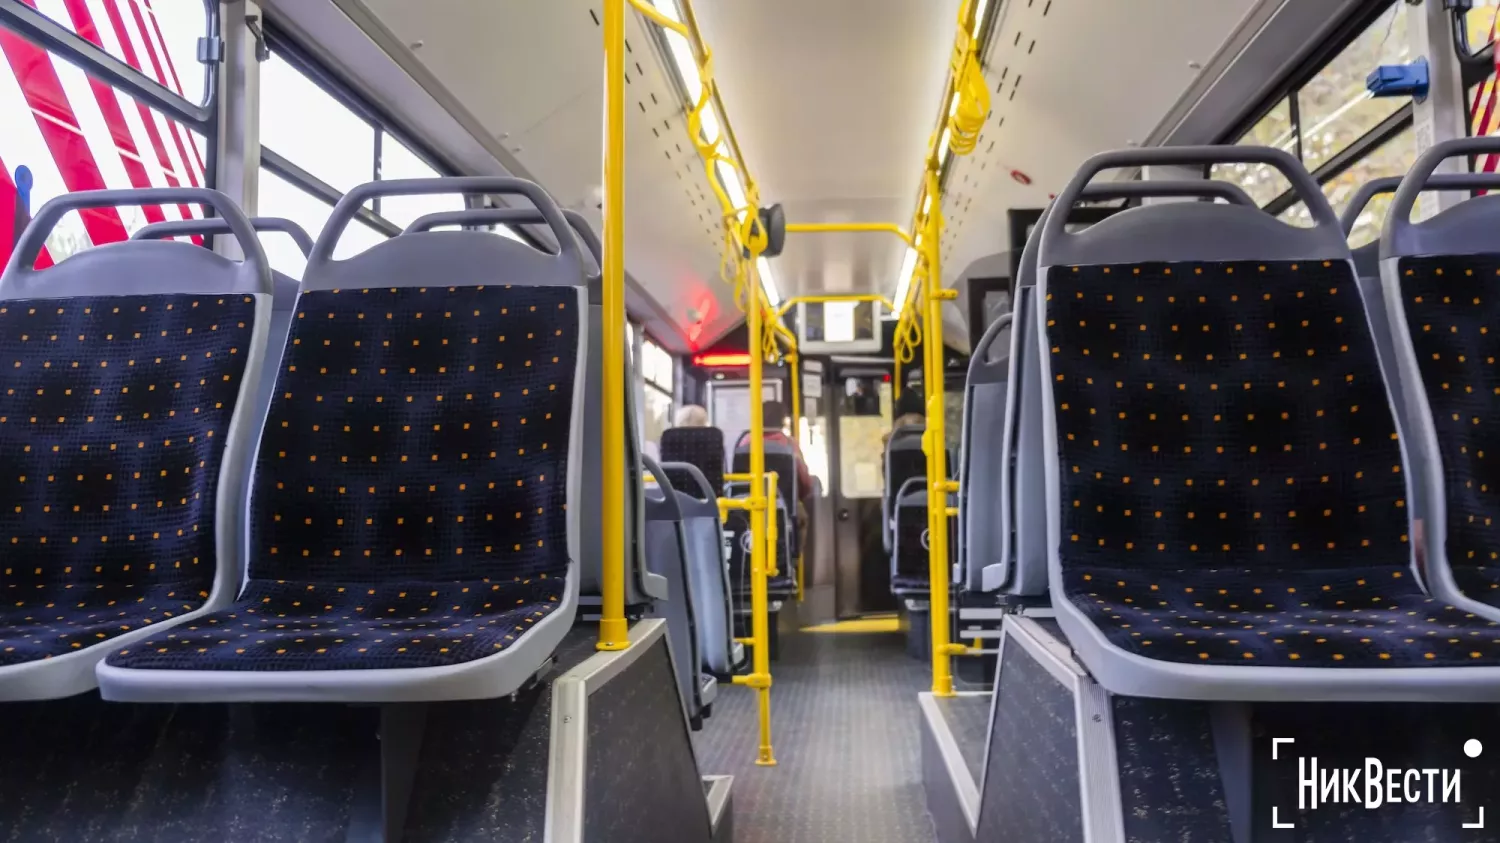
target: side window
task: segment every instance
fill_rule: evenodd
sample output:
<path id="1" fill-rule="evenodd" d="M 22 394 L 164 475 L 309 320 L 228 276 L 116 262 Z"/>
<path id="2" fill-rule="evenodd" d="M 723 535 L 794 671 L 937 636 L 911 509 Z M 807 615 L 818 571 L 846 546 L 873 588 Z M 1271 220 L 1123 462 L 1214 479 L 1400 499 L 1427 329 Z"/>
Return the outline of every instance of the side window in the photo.
<path id="1" fill-rule="evenodd" d="M 1405 63 L 1410 57 L 1408 3 L 1388 0 L 1371 8 L 1369 21 L 1330 59 L 1301 73 L 1284 95 L 1234 143 L 1274 146 L 1299 157 L 1323 189 L 1336 212 L 1342 212 L 1357 189 L 1374 178 L 1405 173 L 1415 158 L 1415 139 L 1412 131 L 1411 103 L 1407 98 L 1372 98 L 1365 86 L 1366 75 L 1376 65 Z M 1254 165 L 1219 165 L 1212 168 L 1209 176 L 1233 182 L 1243 188 L 1256 202 L 1288 224 L 1305 227 L 1313 225 L 1306 207 L 1296 199 L 1286 178 L 1269 167 Z M 1360 246 L 1377 238 L 1391 196 L 1377 196 L 1360 215 L 1350 236 L 1351 245 Z M 1471 29 L 1482 14 L 1477 10 L 1469 15 Z M 1485 21 L 1492 22 L 1495 0 L 1486 0 L 1491 12 Z"/>
<path id="2" fill-rule="evenodd" d="M 6 116 L 0 136 L 0 263 L 8 259 L 22 208 L 14 177 L 22 166 L 32 173 L 31 212 L 62 193 L 92 189 L 205 185 L 208 139 L 196 127 L 190 127 L 92 77 L 66 57 L 48 50 L 0 27 L 0 113 Z M 202 5 L 186 2 L 159 4 L 174 14 L 144 14 L 135 3 L 119 5 L 136 10 L 129 14 L 96 14 L 110 3 L 38 3 L 38 9 L 172 90 L 183 91 L 166 32 L 205 26 Z M 146 223 L 202 216 L 197 206 L 175 205 L 138 208 L 92 209 L 81 215 L 72 212 L 54 229 L 39 263 L 45 266 L 91 246 L 123 240 Z M 177 18 L 178 6 L 184 8 L 184 24 Z"/>
<path id="3" fill-rule="evenodd" d="M 126 63 L 192 103 L 201 104 L 208 100 L 206 68 L 197 60 L 198 39 L 210 34 L 206 4 L 200 0 L 168 0 L 154 3 L 140 0 L 30 0 L 29 4 L 44 15 L 104 49 L 111 56 Z"/>
<path id="4" fill-rule="evenodd" d="M 662 432 L 670 426 L 673 411 L 674 379 L 674 360 L 670 354 L 647 337 L 642 343 L 641 364 L 642 376 L 644 381 L 643 436 L 647 442 L 658 442 Z"/>

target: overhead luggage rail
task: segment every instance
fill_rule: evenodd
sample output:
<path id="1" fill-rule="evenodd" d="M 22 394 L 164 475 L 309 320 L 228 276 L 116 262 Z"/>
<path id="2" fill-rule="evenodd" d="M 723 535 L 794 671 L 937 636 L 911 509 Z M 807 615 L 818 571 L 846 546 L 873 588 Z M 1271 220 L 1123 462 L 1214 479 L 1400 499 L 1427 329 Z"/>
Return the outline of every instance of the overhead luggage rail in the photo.
<path id="1" fill-rule="evenodd" d="M 245 460 L 255 425 L 247 393 L 259 379 L 269 328 L 270 264 L 244 215 L 225 194 L 202 188 L 78 191 L 46 202 L 22 234 L 0 280 L 0 351 L 7 353 L 10 388 L 0 399 L 0 459 L 9 469 L 13 503 L 0 515 L 15 551 L 26 558 L 0 571 L 5 607 L 0 613 L 0 701 L 69 697 L 95 687 L 95 666 L 108 654 L 196 620 L 233 601 L 243 564 L 239 537 L 246 492 Z M 53 228 L 66 213 L 100 207 L 165 203 L 212 206 L 239 241 L 245 260 L 235 262 L 188 243 L 127 241 L 95 247 L 39 271 L 33 266 Z"/>
<path id="2" fill-rule="evenodd" d="M 1170 203 L 1125 211 L 1076 235 L 1064 230 L 1062 214 L 1048 215 L 1041 232 L 1038 295 L 1046 304 L 1042 345 L 1051 585 L 1060 625 L 1091 676 L 1112 693 L 1177 699 L 1280 700 L 1488 700 L 1500 697 L 1500 658 L 1469 657 L 1469 648 L 1422 640 L 1430 623 L 1442 623 L 1460 641 L 1496 626 L 1425 595 L 1413 577 L 1402 453 L 1385 386 L 1386 376 L 1337 218 L 1308 173 L 1285 151 L 1258 147 L 1180 147 L 1105 153 L 1090 159 L 1062 192 L 1056 206 L 1069 207 L 1092 176 L 1108 167 L 1245 161 L 1272 165 L 1287 175 L 1317 225 L 1298 229 L 1253 209 L 1219 204 L 1180 209 Z"/>
<path id="3" fill-rule="evenodd" d="M 1500 277 L 1500 249 L 1494 236 L 1500 219 L 1500 193 L 1470 198 L 1418 223 L 1409 219 L 1419 193 L 1439 187 L 1489 187 L 1500 176 L 1473 173 L 1454 178 L 1432 175 L 1438 164 L 1451 156 L 1500 153 L 1500 137 L 1475 137 L 1438 143 L 1422 154 L 1398 187 L 1387 216 L 1379 248 L 1381 273 L 1410 420 L 1406 445 L 1413 455 L 1415 494 L 1424 529 L 1417 534 L 1423 577 L 1435 597 L 1493 620 L 1500 620 L 1500 574 L 1496 545 L 1489 529 L 1499 512 L 1491 500 L 1491 480 L 1485 457 L 1500 441 L 1494 422 L 1498 383 L 1491 372 L 1494 349 L 1491 337 L 1496 328 L 1495 278 Z"/>

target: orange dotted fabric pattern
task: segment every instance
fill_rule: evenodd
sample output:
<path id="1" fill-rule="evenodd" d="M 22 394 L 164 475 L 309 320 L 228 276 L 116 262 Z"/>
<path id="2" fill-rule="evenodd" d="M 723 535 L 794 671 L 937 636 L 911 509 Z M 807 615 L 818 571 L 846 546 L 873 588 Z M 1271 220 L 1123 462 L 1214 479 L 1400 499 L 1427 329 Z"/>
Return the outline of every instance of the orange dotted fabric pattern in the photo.
<path id="1" fill-rule="evenodd" d="M 0 303 L 0 364 L 7 374 L 0 392 L 0 481 L 11 491 L 0 511 L 0 666 L 56 657 L 180 615 L 201 606 L 212 589 L 216 570 L 215 509 L 226 433 L 241 385 L 255 318 L 254 297 L 176 294 L 20 300 Z"/>
<path id="2" fill-rule="evenodd" d="M 1500 653 L 1500 629 L 1427 598 L 1411 573 L 1404 471 L 1396 430 L 1358 290 L 1347 263 L 1250 262 L 1053 267 L 1046 278 L 1045 325 L 1059 463 L 1062 573 L 1066 596 L 1120 648 L 1151 658 L 1192 663 L 1338 667 L 1492 664 Z"/>
<path id="3" fill-rule="evenodd" d="M 1408 326 L 1437 435 L 1444 473 L 1446 512 L 1446 557 L 1460 589 L 1467 596 L 1500 607 L 1500 473 L 1500 335 L 1500 255 L 1404 258 L 1397 267 Z"/>
<path id="4" fill-rule="evenodd" d="M 237 670 L 321 670 L 423 667 L 454 664 L 492 655 L 511 645 L 560 604 L 568 566 L 566 477 L 581 314 L 576 289 L 483 286 L 337 290 L 304 293 L 299 302 L 258 455 L 254 488 L 250 582 L 233 608 L 112 656 L 109 663 L 123 667 Z"/>

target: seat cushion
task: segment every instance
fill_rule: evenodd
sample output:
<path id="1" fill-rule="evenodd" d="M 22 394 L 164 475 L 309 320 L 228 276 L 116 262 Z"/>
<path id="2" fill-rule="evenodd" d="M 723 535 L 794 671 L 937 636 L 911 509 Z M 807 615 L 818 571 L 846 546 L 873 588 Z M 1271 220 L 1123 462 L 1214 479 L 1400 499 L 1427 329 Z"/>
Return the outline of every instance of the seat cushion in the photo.
<path id="1" fill-rule="evenodd" d="M 1500 254 L 1400 259 L 1397 269 L 1409 333 L 1436 431 L 1443 470 L 1446 516 L 1444 553 L 1459 587 L 1466 596 L 1500 608 L 1500 372 L 1495 365 L 1500 356 Z"/>
<path id="2" fill-rule="evenodd" d="M 1500 657 L 1500 625 L 1447 605 L 1426 595 L 1410 571 L 1397 563 L 1393 565 L 1325 570 L 1163 569 L 1141 570 L 1082 565 L 1064 572 L 1066 597 L 1120 649 L 1151 659 L 1201 665 L 1355 668 L 1487 666 Z"/>
<path id="3" fill-rule="evenodd" d="M 471 661 L 501 652 L 560 604 L 564 579 L 540 576 L 527 580 L 376 584 L 253 580 L 235 605 L 165 631 L 162 636 L 139 642 L 108 657 L 111 666 L 142 669 L 249 671 L 346 670 L 435 667 Z"/>
<path id="4" fill-rule="evenodd" d="M 90 588 L 54 585 L 28 590 L 23 594 L 6 594 L 0 606 L 0 667 L 52 658 L 102 643 L 116 636 L 178 617 L 201 607 L 208 596 L 208 591 L 190 586 L 157 584 L 136 587 L 121 584 Z"/>
<path id="5" fill-rule="evenodd" d="M 5 558 L 0 567 L 0 665 L 58 655 L 197 608 L 211 592 L 217 570 L 216 509 L 224 445 L 241 386 L 255 320 L 256 299 L 246 295 L 161 294 L 17 300 L 0 303 L 0 366 L 8 379 L 0 391 L 0 482 L 8 491 L 0 522 Z"/>

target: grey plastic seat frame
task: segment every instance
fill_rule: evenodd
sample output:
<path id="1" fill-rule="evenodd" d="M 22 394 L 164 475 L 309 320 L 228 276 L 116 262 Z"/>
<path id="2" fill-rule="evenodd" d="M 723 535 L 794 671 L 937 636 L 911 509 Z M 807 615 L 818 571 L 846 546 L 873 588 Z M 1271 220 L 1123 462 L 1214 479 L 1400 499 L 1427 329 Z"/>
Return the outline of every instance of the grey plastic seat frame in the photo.
<path id="1" fill-rule="evenodd" d="M 250 294 L 256 298 L 255 317 L 240 390 L 232 414 L 218 472 L 215 506 L 215 574 L 209 597 L 199 609 L 51 659 L 0 667 L 0 702 L 60 698 L 91 690 L 96 684 L 96 666 L 117 648 L 226 606 L 236 598 L 244 561 L 240 540 L 248 484 L 246 455 L 254 450 L 256 420 L 249 394 L 261 377 L 269 332 L 272 283 L 269 263 L 247 217 L 227 195 L 210 189 L 182 187 L 74 192 L 46 202 L 22 234 L 0 279 L 0 301 L 150 294 Z M 199 246 L 181 242 L 129 241 L 102 245 L 80 252 L 43 271 L 32 268 L 49 234 L 66 213 L 95 207 L 199 203 L 214 208 L 238 241 L 246 259 L 234 262 Z"/>
<path id="2" fill-rule="evenodd" d="M 686 534 L 680 494 L 673 487 L 658 463 L 648 456 L 643 458 L 644 467 L 656 481 L 646 487 L 646 525 L 645 544 L 648 558 L 667 580 L 670 590 L 667 599 L 655 603 L 655 612 L 668 623 L 668 642 L 680 696 L 691 718 L 700 718 L 703 707 L 711 701 L 715 691 L 708 691 L 709 700 L 705 702 L 704 686 L 702 673 L 698 623 L 693 597 L 697 590 L 693 568 L 688 559 L 690 545 Z"/>
<path id="3" fill-rule="evenodd" d="M 374 287 L 416 287 L 430 285 L 439 267 L 444 286 L 470 286 L 497 283 L 497 271 L 535 286 L 567 286 L 577 288 L 580 314 L 586 313 L 586 261 L 559 208 L 537 184 L 503 176 L 388 180 L 355 186 L 337 202 L 309 257 L 302 284 L 305 291 Z M 572 624 L 579 599 L 580 507 L 570 506 L 566 514 L 567 582 L 558 607 L 500 653 L 454 665 L 401 669 L 250 671 L 131 669 L 98 664 L 100 691 L 106 699 L 140 702 L 272 702 L 287 701 L 383 703 L 495 698 L 513 693 L 541 670 Z M 558 237 L 558 253 L 543 253 L 528 245 L 480 231 L 421 232 L 394 237 L 346 260 L 335 260 L 332 255 L 340 237 L 363 204 L 377 197 L 457 193 L 518 195 L 531 201 Z M 566 480 L 568 502 L 580 501 L 583 468 L 582 447 L 588 333 L 580 324 Z M 176 244 L 206 254 L 206 249 Z"/>
<path id="4" fill-rule="evenodd" d="M 732 604 L 716 493 L 701 470 L 689 462 L 664 462 L 659 465 L 663 471 L 679 471 L 689 476 L 696 488 L 676 490 L 687 542 L 689 564 L 693 571 L 693 599 L 696 609 L 699 651 L 703 667 L 718 675 L 730 675 L 736 662 L 731 624 Z"/>
<path id="5" fill-rule="evenodd" d="M 1003 379 L 999 370 L 1001 363 L 982 353 L 987 340 L 992 344 L 1004 328 L 992 323 L 971 358 L 968 396 L 998 379 L 1003 380 L 1005 392 L 1001 410 L 1000 454 L 992 453 L 990 436 L 971 436 L 970 430 L 990 432 L 992 425 L 974 421 L 973 413 L 981 406 L 989 410 L 993 398 L 982 405 L 965 401 L 961 478 L 960 519 L 963 537 L 961 562 L 964 581 L 970 591 L 1032 597 L 1048 592 L 1045 493 L 1043 456 L 1040 367 L 1034 347 L 1037 265 L 1040 236 L 1032 235 L 1024 245 L 1018 267 L 1009 347 Z M 1123 198 L 1192 197 L 1223 199 L 1228 204 L 1254 207 L 1254 202 L 1239 186 L 1215 180 L 1165 180 L 1091 184 L 1084 187 L 1080 198 L 1092 200 Z M 969 518 L 967 513 L 970 508 L 987 508 L 998 498 L 999 518 Z M 1053 209 L 1049 206 L 1038 220 L 1037 233 Z M 978 461 L 985 469 L 973 472 L 967 463 Z"/>
<path id="6" fill-rule="evenodd" d="M 1390 176 L 1374 179 L 1361 186 L 1356 192 L 1340 217 L 1340 225 L 1346 237 L 1352 232 L 1365 208 L 1375 196 L 1395 192 L 1405 176 Z M 1422 190 L 1459 190 L 1500 189 L 1500 173 L 1435 174 L 1428 178 Z M 1355 268 L 1360 277 L 1378 277 L 1380 273 L 1380 237 L 1372 241 L 1352 249 Z"/>
<path id="7" fill-rule="evenodd" d="M 1425 517 L 1426 588 L 1437 597 L 1454 606 L 1492 620 L 1500 620 L 1500 609 L 1465 596 L 1456 583 L 1446 552 L 1447 506 L 1445 476 L 1435 424 L 1413 344 L 1401 294 L 1398 264 L 1401 258 L 1436 255 L 1460 255 L 1499 252 L 1500 193 L 1470 198 L 1421 222 L 1410 222 L 1410 215 L 1421 192 L 1441 187 L 1481 188 L 1494 186 L 1495 175 L 1483 184 L 1471 174 L 1445 178 L 1432 174 L 1443 160 L 1461 155 L 1500 153 L 1500 137 L 1484 136 L 1443 142 L 1430 147 L 1420 156 L 1398 186 L 1383 227 L 1379 251 L 1380 274 L 1395 347 L 1409 425 L 1402 433 L 1402 443 L 1413 456 L 1409 482 L 1414 483 L 1414 517 Z"/>
<path id="8" fill-rule="evenodd" d="M 1319 187 L 1301 163 L 1283 150 L 1256 146 L 1183 146 L 1104 152 L 1086 161 L 1059 195 L 1054 207 L 1070 208 L 1091 178 L 1107 168 L 1172 165 L 1205 166 L 1220 163 L 1264 163 L 1282 172 L 1311 214 L 1314 228 L 1292 227 L 1257 209 L 1231 205 L 1170 203 L 1126 211 L 1077 234 L 1065 231 L 1066 214 L 1050 214 L 1041 224 L 1037 291 L 1038 301 L 1045 301 L 1048 269 L 1056 266 L 1157 261 L 1332 260 L 1353 264 L 1338 218 Z M 1487 701 L 1500 699 L 1500 668 L 1312 668 L 1193 665 L 1150 659 L 1120 650 L 1067 599 L 1054 599 L 1057 620 L 1077 655 L 1101 685 L 1116 694 L 1177 699 L 1259 701 Z M 1037 307 L 1037 351 L 1042 360 L 1050 585 L 1057 595 L 1064 594 L 1060 557 L 1061 511 L 1056 414 L 1051 393 L 1050 355 L 1045 354 L 1045 306 Z M 1374 344 L 1384 381 L 1389 384 L 1396 370 L 1391 349 L 1376 336 Z M 1383 307 L 1378 295 L 1359 284 L 1367 315 Z M 1407 435 L 1400 435 L 1404 461 L 1411 467 Z M 1415 238 L 1387 237 L 1395 245 Z M 1399 430 L 1402 418 L 1390 408 Z"/>
<path id="9" fill-rule="evenodd" d="M 1010 351 L 1015 313 L 1004 313 L 988 326 L 971 353 L 965 388 L 964 413 L 960 441 L 960 492 L 959 517 L 961 581 L 965 589 L 972 592 L 994 591 L 1004 583 L 1007 558 L 1003 541 L 1012 529 L 1010 495 L 1002 488 L 1003 478 L 1010 474 L 1008 465 L 1010 452 L 1006 447 L 1009 431 L 1004 429 L 997 443 L 992 424 L 997 418 L 1004 423 L 1012 423 L 1008 409 L 1011 364 Z M 985 571 L 998 565 L 1001 570 L 989 576 L 996 583 L 993 588 L 985 589 Z M 982 510 L 983 517 L 971 517 L 975 508 Z M 987 420 L 983 427 L 976 428 L 976 419 Z M 1002 509 L 998 514 L 991 510 L 997 501 Z M 1005 355 L 997 357 L 995 352 L 1004 349 Z"/>
<path id="10" fill-rule="evenodd" d="M 602 411 L 596 406 L 602 395 L 602 245 L 584 217 L 574 210 L 563 209 L 561 213 L 593 262 L 587 278 L 590 346 L 586 389 L 589 405 L 585 412 L 583 457 L 585 461 L 583 523 L 596 524 L 602 517 L 602 462 Z M 626 479 L 628 566 L 626 581 L 626 606 L 642 606 L 667 596 L 668 584 L 660 575 L 650 572 L 644 551 L 645 507 L 640 451 L 635 445 L 640 439 L 636 432 L 633 390 L 626 390 L 626 435 L 628 471 Z M 523 208 L 478 208 L 430 213 L 417 218 L 404 229 L 403 234 L 418 233 L 449 225 L 470 226 L 498 224 L 522 225 L 547 223 L 536 209 Z M 580 592 L 584 605 L 597 605 L 602 591 L 602 548 L 600 532 L 591 529 L 582 535 Z"/>
<path id="11" fill-rule="evenodd" d="M 892 456 L 895 452 L 915 450 L 921 454 L 923 446 L 922 441 L 926 426 L 912 425 L 902 425 L 896 427 L 891 431 L 884 454 L 883 463 L 885 490 L 890 493 L 895 485 L 893 475 Z M 882 498 L 882 536 L 884 549 L 888 554 L 893 552 L 894 538 L 893 527 L 894 511 L 893 502 L 899 495 L 884 494 Z"/>
<path id="12" fill-rule="evenodd" d="M 898 555 L 900 551 L 899 538 L 895 533 L 894 527 L 897 523 L 901 510 L 907 509 L 926 508 L 928 502 L 925 475 L 910 477 L 904 481 L 895 494 L 890 524 L 893 529 L 893 536 L 889 552 L 891 581 L 894 581 L 898 571 Z M 892 592 L 898 596 L 913 597 L 925 595 L 930 592 L 930 588 L 922 590 L 910 589 L 893 589 Z M 924 529 L 924 537 L 928 534 Z"/>

